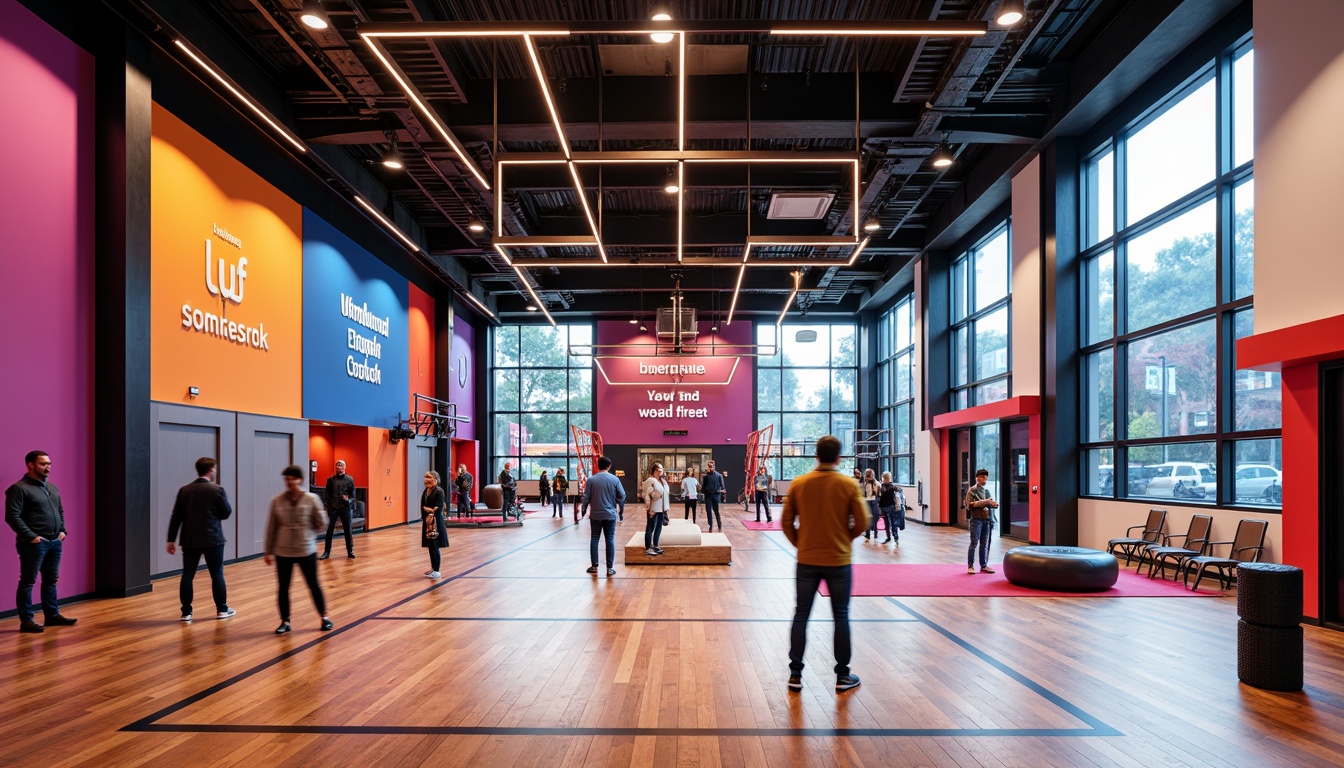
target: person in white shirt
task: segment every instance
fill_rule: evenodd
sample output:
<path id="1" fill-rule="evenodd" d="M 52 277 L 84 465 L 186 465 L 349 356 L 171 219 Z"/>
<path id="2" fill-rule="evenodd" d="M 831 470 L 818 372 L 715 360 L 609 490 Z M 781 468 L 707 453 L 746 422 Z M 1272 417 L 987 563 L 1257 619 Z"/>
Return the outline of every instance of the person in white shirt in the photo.
<path id="1" fill-rule="evenodd" d="M 863 496 L 869 507 L 870 513 L 870 526 L 864 535 L 864 539 L 877 538 L 877 523 L 879 516 L 879 499 L 881 491 L 881 486 L 877 479 L 873 469 L 866 469 L 861 484 Z"/>
<path id="2" fill-rule="evenodd" d="M 694 467 L 688 467 L 682 481 L 682 493 L 685 506 L 684 519 L 689 519 L 693 524 L 696 520 L 697 495 L 699 490 L 699 482 L 696 476 L 696 471 Z"/>
<path id="3" fill-rule="evenodd" d="M 646 504 L 646 514 L 647 518 L 645 536 L 646 555 L 651 557 L 661 555 L 664 551 L 657 546 L 669 504 L 670 490 L 667 483 L 663 478 L 663 466 L 656 462 L 651 465 L 649 477 L 643 482 L 642 491 Z"/>

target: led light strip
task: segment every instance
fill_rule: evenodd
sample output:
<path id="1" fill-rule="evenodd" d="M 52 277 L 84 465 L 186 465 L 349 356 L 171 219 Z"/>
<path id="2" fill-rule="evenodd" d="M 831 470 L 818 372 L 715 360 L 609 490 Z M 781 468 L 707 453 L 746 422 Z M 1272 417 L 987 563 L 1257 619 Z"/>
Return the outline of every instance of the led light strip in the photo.
<path id="1" fill-rule="evenodd" d="M 505 248 L 496 242 L 492 244 L 495 249 L 500 255 L 508 266 L 513 267 L 514 265 L 513 261 L 510 257 Z"/>
<path id="2" fill-rule="evenodd" d="M 540 64 L 538 56 L 530 34 L 524 34 L 523 39 L 546 104 L 559 140 L 560 146 L 567 161 L 571 158 L 571 151 L 550 92 L 546 75 Z"/>
<path id="3" fill-rule="evenodd" d="M 725 326 L 731 325 L 735 311 L 746 269 L 745 259 L 744 262 L 740 268 L 733 294 L 729 312 L 725 322 Z"/>
<path id="4" fill-rule="evenodd" d="M 604 263 L 608 261 L 608 256 L 602 243 L 599 231 L 585 192 L 578 174 L 576 165 L 571 161 L 567 166 L 575 186 L 575 191 L 582 205 L 582 209 L 590 227 L 599 255 Z"/>
<path id="5" fill-rule="evenodd" d="M 499 321 L 498 320 L 497 316 L 489 310 L 487 306 L 483 303 L 472 293 L 468 290 L 463 290 L 459 292 L 468 299 L 484 312 L 489 317 L 493 320 Z"/>
<path id="6" fill-rule="evenodd" d="M 359 195 L 355 195 L 354 200 L 377 220 L 392 234 L 393 234 L 407 245 L 412 251 L 420 252 L 421 248 L 403 232 L 390 220 L 377 209 Z"/>
<path id="7" fill-rule="evenodd" d="M 684 249 L 684 239 L 685 217 L 684 205 L 685 201 L 685 178 L 684 163 L 678 162 L 677 167 L 678 180 L 677 203 L 677 260 L 679 264 L 683 261 Z"/>
<path id="8" fill-rule="evenodd" d="M 361 34 L 367 45 L 419 110 L 422 115 L 437 131 L 471 173 L 488 190 L 492 186 L 474 162 L 467 155 L 465 150 L 448 128 L 443 125 L 400 71 L 383 52 L 380 46 L 371 35 Z"/>
<path id="9" fill-rule="evenodd" d="M 180 38 L 173 42 L 203 69 L 228 90 L 239 100 L 283 138 L 301 152 L 307 152 L 306 146 L 295 136 L 281 125 L 264 110 L 225 78 L 221 73 L 194 52 Z"/>
<path id="10" fill-rule="evenodd" d="M 679 58 L 678 113 L 678 151 L 685 151 L 685 96 L 687 71 L 686 60 L 686 32 L 677 32 L 679 39 Z"/>
<path id="11" fill-rule="evenodd" d="M 558 327 L 556 321 L 547 310 L 544 302 L 542 302 L 532 287 L 529 280 L 520 267 L 514 266 L 514 270 L 536 305 L 553 327 Z"/>
<path id="12" fill-rule="evenodd" d="M 777 319 L 775 324 L 777 328 L 782 322 L 799 291 L 802 271 L 796 270 L 792 274 L 794 281 L 794 286 L 792 291 Z"/>
<path id="13" fill-rule="evenodd" d="M 862 252 L 867 246 L 871 239 L 871 236 L 864 239 L 853 252 L 849 260 L 845 264 L 845 266 L 852 266 Z"/>

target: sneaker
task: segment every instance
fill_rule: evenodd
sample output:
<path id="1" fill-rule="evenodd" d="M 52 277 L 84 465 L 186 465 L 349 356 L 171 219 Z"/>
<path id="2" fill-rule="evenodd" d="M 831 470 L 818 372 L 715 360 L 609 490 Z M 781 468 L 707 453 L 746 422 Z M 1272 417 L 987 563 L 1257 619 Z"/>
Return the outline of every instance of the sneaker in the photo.
<path id="1" fill-rule="evenodd" d="M 348 559 L 356 559 L 356 554 L 352 551 L 347 554 Z"/>
<path id="2" fill-rule="evenodd" d="M 55 616 L 46 618 L 44 623 L 46 627 L 55 626 L 72 626 L 77 623 L 77 619 L 71 618 L 59 614 Z"/>
<path id="3" fill-rule="evenodd" d="M 659 553 L 655 550 L 651 548 L 647 548 L 645 552 L 646 556 L 653 557 L 657 556 Z"/>
<path id="4" fill-rule="evenodd" d="M 614 568 L 609 567 L 607 570 L 607 576 L 614 576 L 616 572 Z"/>
<path id="5" fill-rule="evenodd" d="M 20 630 L 21 633 L 41 633 L 45 631 L 45 629 L 43 625 L 38 624 L 31 620 L 21 621 Z"/>
<path id="6" fill-rule="evenodd" d="M 598 571 L 598 566 L 594 565 L 586 569 L 586 573 L 592 574 L 596 574 Z"/>
<path id="7" fill-rule="evenodd" d="M 319 556 L 317 560 L 324 560 L 329 559 L 330 555 L 330 553 L 329 552 L 325 552 Z"/>
<path id="8" fill-rule="evenodd" d="M 788 690 L 797 692 L 802 690 L 802 684 L 801 675 L 797 674 L 792 674 L 788 680 Z"/>
<path id="9" fill-rule="evenodd" d="M 860 679 L 857 675 L 847 674 L 848 675 L 838 676 L 836 686 L 836 692 L 839 693 L 853 689 L 860 685 Z"/>
<path id="10" fill-rule="evenodd" d="M 278 635 L 287 633 L 291 631 L 291 625 L 287 622 L 282 622 L 276 629 L 274 633 Z"/>
<path id="11" fill-rule="evenodd" d="M 996 571 L 988 566 L 980 567 L 980 573 L 994 574 Z"/>
<path id="12" fill-rule="evenodd" d="M 334 624 L 328 617 L 323 617 L 322 622 L 320 626 L 320 631 L 329 631 L 334 628 Z"/>
<path id="13" fill-rule="evenodd" d="M 423 574 L 428 578 L 433 579 L 437 579 L 441 577 L 441 573 L 438 571 L 430 571 Z"/>
<path id="14" fill-rule="evenodd" d="M 968 574 L 975 574 L 976 570 L 974 566 L 968 566 Z"/>
<path id="15" fill-rule="evenodd" d="M 193 619 L 193 615 L 190 613 L 184 613 L 180 618 L 180 622 L 191 622 Z"/>
<path id="16" fill-rule="evenodd" d="M 755 520 L 756 523 L 760 523 L 761 521 L 759 517 L 758 516 Z"/>
<path id="17" fill-rule="evenodd" d="M 231 608 L 226 608 L 226 609 L 217 613 L 217 619 L 227 619 L 237 614 L 236 610 Z"/>
<path id="18" fill-rule="evenodd" d="M 654 547 L 654 550 L 660 555 L 664 553 L 663 549 L 659 547 Z"/>
<path id="19" fill-rule="evenodd" d="M 870 534 L 866 532 L 864 535 L 865 540 L 867 540 L 870 538 Z"/>

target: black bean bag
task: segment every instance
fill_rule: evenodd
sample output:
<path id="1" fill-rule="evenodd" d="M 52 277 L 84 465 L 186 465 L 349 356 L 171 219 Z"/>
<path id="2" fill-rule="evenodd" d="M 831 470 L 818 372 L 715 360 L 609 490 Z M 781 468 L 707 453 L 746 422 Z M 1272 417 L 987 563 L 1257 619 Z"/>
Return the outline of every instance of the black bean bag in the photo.
<path id="1" fill-rule="evenodd" d="M 1099 550 L 1066 546 L 1024 546 L 1012 549 L 1005 554 L 1003 566 L 1005 576 L 1011 583 L 1030 588 L 1059 591 L 1087 592 L 1104 591 L 1114 586 L 1118 577 L 1119 565 L 1115 557 Z"/>

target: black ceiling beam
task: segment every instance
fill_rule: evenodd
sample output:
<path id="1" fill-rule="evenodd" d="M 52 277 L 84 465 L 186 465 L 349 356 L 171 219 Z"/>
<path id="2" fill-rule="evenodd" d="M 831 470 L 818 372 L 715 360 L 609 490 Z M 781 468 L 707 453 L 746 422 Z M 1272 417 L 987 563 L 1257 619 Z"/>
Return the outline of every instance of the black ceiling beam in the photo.
<path id="1" fill-rule="evenodd" d="M 735 282 L 737 270 L 723 267 L 705 268 L 671 264 L 667 265 L 614 265 L 610 267 L 529 268 L 541 290 L 569 292 L 578 295 L 629 293 L 637 296 L 642 291 L 646 296 L 646 304 L 656 294 L 670 294 L 674 287 L 674 275 L 681 274 L 681 288 L 686 293 L 718 292 L 730 295 Z M 793 283 L 789 268 L 749 268 L 743 284 L 744 291 L 768 292 L 785 294 L 792 290 Z M 842 274 L 873 281 L 884 274 L 883 268 L 842 268 Z M 805 276 L 804 287 L 814 287 L 823 270 L 812 267 Z M 483 276 L 481 280 L 492 293 L 503 293 L 499 287 L 500 283 Z M 508 275 L 498 278 L 503 281 Z"/>
<path id="2" fill-rule="evenodd" d="M 552 307 L 547 307 L 560 323 L 563 317 L 591 319 L 596 316 L 628 318 L 635 314 L 647 321 L 653 317 L 658 307 L 670 306 L 670 300 L 646 296 L 641 304 L 639 293 L 625 293 L 613 295 L 576 295 L 569 312 L 563 314 Z M 752 315 L 769 317 L 772 321 L 784 307 L 787 293 L 753 293 L 743 289 L 733 316 L 736 321 Z M 717 308 L 708 296 L 686 296 L 685 304 L 696 308 L 702 320 L 720 319 L 726 316 L 731 300 L 731 290 L 717 298 Z M 516 320 L 521 317 L 536 317 L 536 313 L 525 312 L 530 298 L 515 291 L 507 294 L 496 294 L 496 309 L 503 319 Z M 856 292 L 833 304 L 817 304 L 809 308 L 809 316 L 827 314 L 843 314 L 852 315 L 859 310 L 860 295 Z M 797 320 L 799 315 L 795 301 L 788 319 Z"/>

